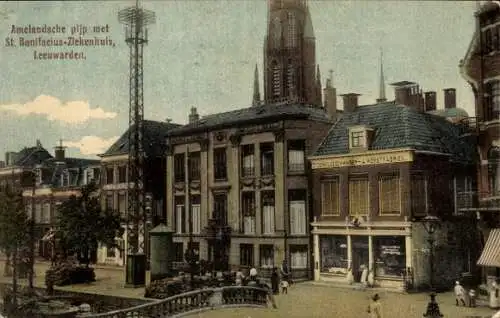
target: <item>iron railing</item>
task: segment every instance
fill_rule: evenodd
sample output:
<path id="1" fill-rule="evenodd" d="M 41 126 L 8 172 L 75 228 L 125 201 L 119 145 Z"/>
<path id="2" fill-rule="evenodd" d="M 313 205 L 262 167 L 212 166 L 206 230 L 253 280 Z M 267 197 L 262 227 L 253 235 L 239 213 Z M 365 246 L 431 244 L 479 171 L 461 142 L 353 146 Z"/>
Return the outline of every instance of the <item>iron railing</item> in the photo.
<path id="1" fill-rule="evenodd" d="M 268 292 L 266 289 L 246 286 L 228 286 L 219 288 L 209 288 L 192 291 L 150 303 L 105 313 L 81 315 L 77 317 L 94 318 L 152 318 L 175 317 L 182 317 L 190 315 L 194 313 L 218 308 L 237 307 L 258 307 L 263 308 L 267 307 Z"/>
<path id="2" fill-rule="evenodd" d="M 494 192 L 487 192 L 469 191 L 464 192 L 457 192 L 457 210 L 462 211 L 488 209 L 500 209 L 500 193 L 496 191 Z"/>

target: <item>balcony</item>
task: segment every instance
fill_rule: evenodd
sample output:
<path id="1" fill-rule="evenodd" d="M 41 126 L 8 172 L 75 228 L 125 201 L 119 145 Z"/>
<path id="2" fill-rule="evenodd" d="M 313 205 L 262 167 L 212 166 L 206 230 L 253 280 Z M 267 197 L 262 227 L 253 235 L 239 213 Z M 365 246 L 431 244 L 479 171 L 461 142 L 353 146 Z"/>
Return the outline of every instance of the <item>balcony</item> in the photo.
<path id="1" fill-rule="evenodd" d="M 500 211 L 500 193 L 481 192 L 473 191 L 466 192 L 457 192 L 457 209 L 459 212 L 476 211 Z"/>

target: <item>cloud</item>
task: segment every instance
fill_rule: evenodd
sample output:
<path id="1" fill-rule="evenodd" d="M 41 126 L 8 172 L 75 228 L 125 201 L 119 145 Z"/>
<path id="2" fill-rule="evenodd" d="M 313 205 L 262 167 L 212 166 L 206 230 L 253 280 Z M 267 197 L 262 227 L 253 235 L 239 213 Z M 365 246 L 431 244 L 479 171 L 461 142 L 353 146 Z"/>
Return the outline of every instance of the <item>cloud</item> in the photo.
<path id="1" fill-rule="evenodd" d="M 40 95 L 33 100 L 24 104 L 16 104 L 0 105 L 0 110 L 11 111 L 20 116 L 26 116 L 33 114 L 45 116 L 50 121 L 59 121 L 68 124 L 78 124 L 83 123 L 91 119 L 109 119 L 117 117 L 117 113 L 113 112 L 107 112 L 100 107 L 92 108 L 87 101 L 71 101 L 64 103 L 57 98 L 46 95 Z"/>
<path id="2" fill-rule="evenodd" d="M 70 141 L 64 142 L 64 146 L 71 148 L 75 148 L 79 149 L 80 153 L 84 155 L 95 155 L 104 153 L 120 136 L 115 136 L 107 139 L 101 138 L 97 136 L 84 136 L 78 141 Z"/>

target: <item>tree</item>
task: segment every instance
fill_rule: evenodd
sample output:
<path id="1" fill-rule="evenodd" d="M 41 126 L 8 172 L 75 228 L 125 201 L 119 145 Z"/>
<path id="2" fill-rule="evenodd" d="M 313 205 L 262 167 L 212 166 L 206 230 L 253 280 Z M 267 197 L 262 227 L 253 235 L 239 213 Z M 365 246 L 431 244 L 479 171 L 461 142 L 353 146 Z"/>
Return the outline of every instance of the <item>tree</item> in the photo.
<path id="1" fill-rule="evenodd" d="M 59 206 L 56 224 L 56 236 L 59 240 L 61 247 L 67 256 L 69 251 L 76 253 L 80 262 L 88 267 L 91 253 L 96 252 L 99 242 L 105 245 L 109 248 L 117 248 L 116 238 L 122 236 L 124 231 L 121 225 L 120 215 L 114 211 L 110 211 L 102 208 L 97 193 L 98 187 L 93 183 L 83 187 L 79 196 L 73 195 Z"/>
<path id="2" fill-rule="evenodd" d="M 17 267 L 20 252 L 28 246 L 30 238 L 29 234 L 30 222 L 25 210 L 21 191 L 11 186 L 7 186 L 0 189 L 0 249 L 8 256 L 8 262 L 7 266 L 11 265 L 13 270 L 12 275 L 12 290 L 14 298 L 13 302 L 15 305 L 17 290 Z"/>

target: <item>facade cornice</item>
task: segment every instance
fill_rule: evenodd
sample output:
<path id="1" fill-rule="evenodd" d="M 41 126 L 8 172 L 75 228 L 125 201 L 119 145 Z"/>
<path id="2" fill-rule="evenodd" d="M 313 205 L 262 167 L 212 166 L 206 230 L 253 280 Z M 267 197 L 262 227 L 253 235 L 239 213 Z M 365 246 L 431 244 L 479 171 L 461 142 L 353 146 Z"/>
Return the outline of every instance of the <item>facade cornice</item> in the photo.
<path id="1" fill-rule="evenodd" d="M 328 169 L 353 166 L 361 166 L 370 165 L 387 164 L 407 162 L 412 162 L 414 158 L 414 150 L 410 148 L 398 148 L 400 149 L 376 150 L 370 150 L 365 152 L 361 152 L 337 155 L 329 155 L 309 157 L 313 169 Z"/>

